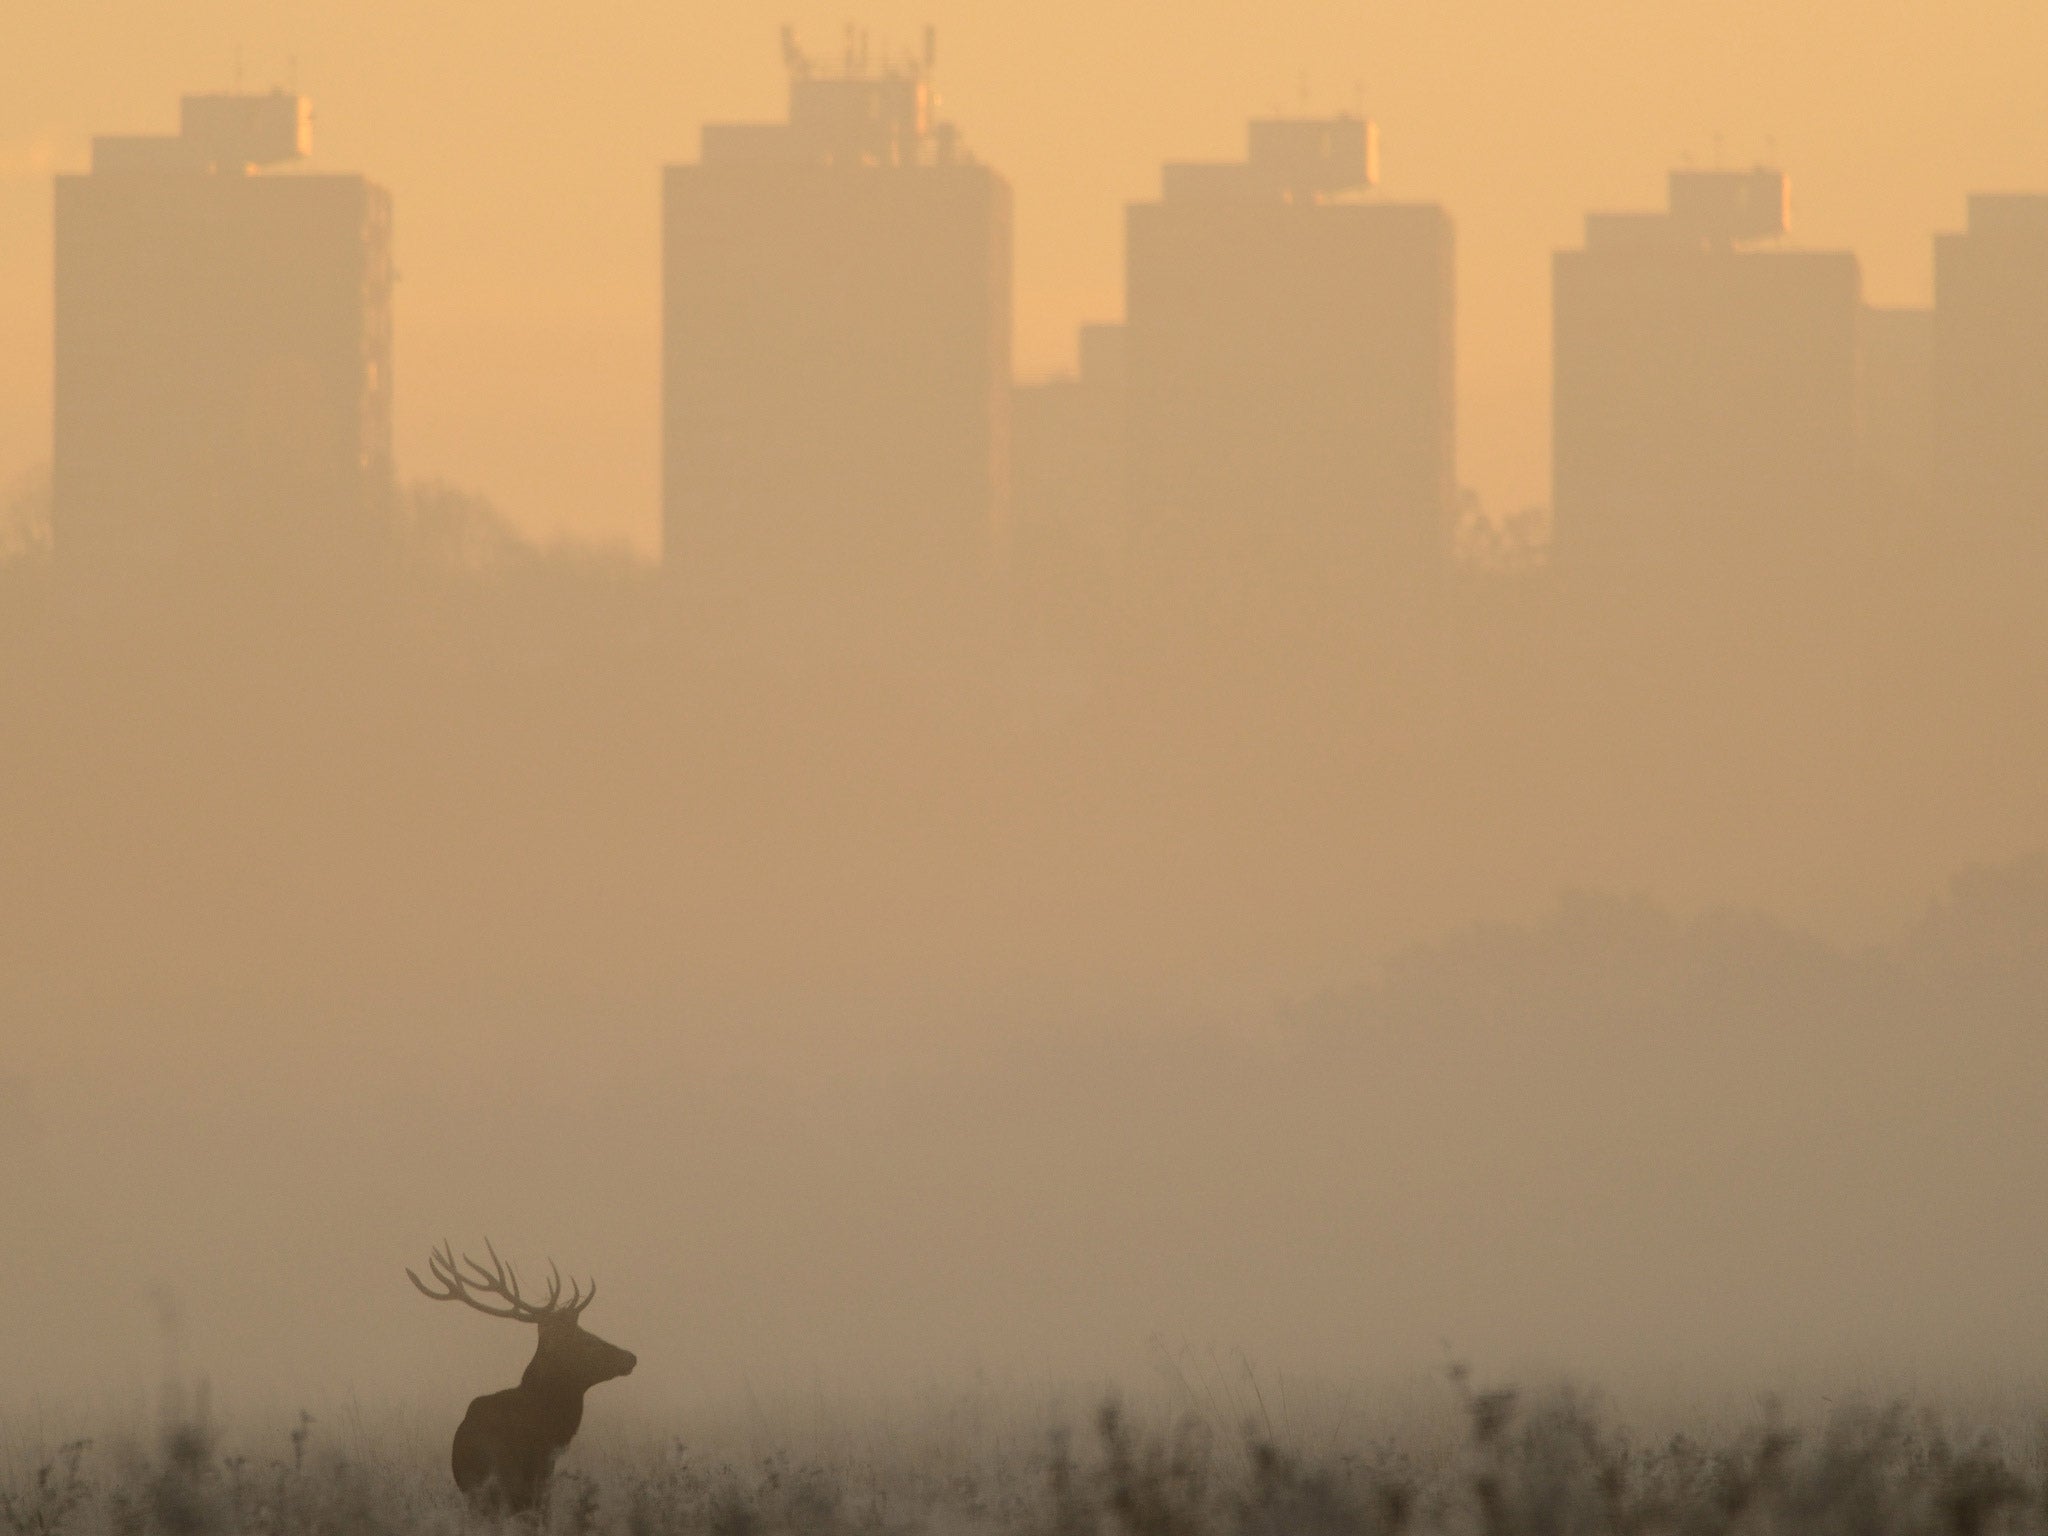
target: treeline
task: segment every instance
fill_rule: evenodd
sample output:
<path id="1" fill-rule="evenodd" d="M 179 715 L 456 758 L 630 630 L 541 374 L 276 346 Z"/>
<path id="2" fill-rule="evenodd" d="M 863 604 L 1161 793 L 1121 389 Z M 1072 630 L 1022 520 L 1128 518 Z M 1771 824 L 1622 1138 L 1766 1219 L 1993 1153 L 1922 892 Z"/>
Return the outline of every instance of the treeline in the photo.
<path id="1" fill-rule="evenodd" d="M 657 569 L 619 556 L 525 544 L 477 497 L 427 484 L 403 496 L 391 528 L 359 560 L 281 570 L 212 555 L 182 570 L 80 571 L 32 551 L 0 568 L 0 707 L 10 725 L 0 769 L 0 876 L 24 957 L 9 985 L 30 988 L 386 985 L 504 973 L 659 994 L 683 978 L 744 994 L 805 973 L 821 988 L 974 990 L 995 975 L 1171 992 L 1196 968 L 1226 997 L 1289 995 L 1356 973 L 1360 960 L 1481 916 L 1536 910 L 1562 887 L 1650 890 L 1685 907 L 1733 902 L 1849 933 L 1895 920 L 1953 867 L 2048 842 L 2031 650 L 2007 636 L 1945 654 L 1901 620 L 1899 656 L 1840 635 L 1822 660 L 1746 645 L 1740 627 L 1667 649 L 1602 647 L 1564 586 L 1519 562 L 1466 575 L 1406 633 L 1319 621 L 1013 605 L 924 668 L 872 667 L 862 657 L 738 655 L 691 617 Z"/>

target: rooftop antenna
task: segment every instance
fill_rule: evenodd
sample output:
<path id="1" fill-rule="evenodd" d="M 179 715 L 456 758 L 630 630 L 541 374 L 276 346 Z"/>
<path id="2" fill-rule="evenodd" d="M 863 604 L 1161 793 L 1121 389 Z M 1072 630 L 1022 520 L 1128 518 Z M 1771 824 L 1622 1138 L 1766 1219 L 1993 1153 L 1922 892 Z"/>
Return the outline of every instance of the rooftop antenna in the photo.
<path id="1" fill-rule="evenodd" d="M 243 48 L 239 43 L 234 50 L 233 57 L 233 89 L 237 94 L 242 91 L 244 82 Z"/>
<path id="2" fill-rule="evenodd" d="M 1311 92 L 1308 72 L 1304 69 L 1300 74 L 1298 81 L 1298 99 L 1301 115 L 1306 117 L 1308 113 Z"/>
<path id="3" fill-rule="evenodd" d="M 1722 132 L 1716 131 L 1713 137 L 1713 169 L 1720 170 L 1724 168 L 1723 137 Z"/>
<path id="4" fill-rule="evenodd" d="M 937 62 L 937 30 L 935 24 L 927 23 L 924 30 L 924 66 L 927 72 L 934 70 Z"/>
<path id="5" fill-rule="evenodd" d="M 794 25 L 785 22 L 781 29 L 781 47 L 786 68 L 793 78 L 805 78 L 808 73 L 808 61 L 798 42 Z"/>

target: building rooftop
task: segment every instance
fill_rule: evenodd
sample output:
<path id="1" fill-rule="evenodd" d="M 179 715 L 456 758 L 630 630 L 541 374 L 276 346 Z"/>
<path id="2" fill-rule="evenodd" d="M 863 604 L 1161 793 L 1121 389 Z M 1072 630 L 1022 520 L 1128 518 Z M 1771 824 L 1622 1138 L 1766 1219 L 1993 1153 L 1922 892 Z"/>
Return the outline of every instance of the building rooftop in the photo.
<path id="1" fill-rule="evenodd" d="M 199 173 L 244 174 L 261 168 L 304 160 L 311 152 L 311 102 L 296 92 L 275 90 L 264 93 L 208 93 L 187 95 L 181 99 L 180 130 L 176 135 L 102 135 L 93 139 L 92 168 L 95 173 Z"/>
<path id="2" fill-rule="evenodd" d="M 1346 113 L 1331 118 L 1279 118 L 1254 120 L 1248 125 L 1246 159 L 1241 162 L 1168 162 L 1163 169 L 1163 193 L 1166 201 L 1227 200 L 1314 202 L 1371 188 L 1377 181 L 1377 130 L 1373 121 Z"/>
<path id="3" fill-rule="evenodd" d="M 1790 225 L 1789 180 L 1781 170 L 1759 166 L 1744 171 L 1676 169 L 1668 174 L 1666 209 L 1587 213 L 1585 220 L 1585 243 L 1588 250 L 1649 246 L 1724 249 L 1785 237 Z"/>
<path id="4" fill-rule="evenodd" d="M 700 155 L 704 163 L 769 162 L 868 167 L 949 164 L 963 159 L 956 129 L 936 117 L 938 99 L 931 79 L 936 60 L 936 35 L 927 27 L 921 52 L 875 57 L 867 33 L 849 27 L 842 55 L 836 61 L 822 62 L 801 48 L 792 29 L 784 28 L 783 51 L 789 74 L 789 109 L 784 123 L 705 124 Z"/>

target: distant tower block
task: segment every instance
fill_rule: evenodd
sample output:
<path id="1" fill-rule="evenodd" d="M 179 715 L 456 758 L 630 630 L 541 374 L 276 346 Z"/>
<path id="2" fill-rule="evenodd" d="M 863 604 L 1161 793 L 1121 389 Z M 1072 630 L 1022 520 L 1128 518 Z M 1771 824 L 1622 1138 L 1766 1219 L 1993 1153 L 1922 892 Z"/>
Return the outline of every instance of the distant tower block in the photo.
<path id="1" fill-rule="evenodd" d="M 1936 236 L 1933 366 L 1937 514 L 1956 592 L 1966 603 L 1974 591 L 1990 613 L 1994 601 L 2005 622 L 2038 638 L 2045 627 L 2038 618 L 2048 586 L 2048 194 L 1975 194 L 1968 199 L 1966 230 Z"/>
<path id="2" fill-rule="evenodd" d="M 310 151 L 310 108 L 302 96 L 279 93 L 186 97 L 178 135 L 95 138 L 90 174 L 58 176 L 55 199 L 54 536 L 62 557 L 147 558 L 206 547 L 251 553 L 318 552 L 359 537 L 387 503 L 391 485 L 390 197 L 360 176 L 286 171 Z"/>
<path id="3" fill-rule="evenodd" d="M 939 118 L 928 63 L 933 54 L 874 62 L 864 36 L 851 32 L 842 64 L 826 68 L 785 35 L 790 107 L 783 123 L 705 125 L 700 161 L 664 170 L 664 559 L 692 615 L 720 647 L 802 663 L 822 657 L 936 658 L 960 630 L 985 618 L 1007 484 L 1012 283 L 1011 192 L 1003 178 L 967 155 L 954 128 Z"/>
<path id="4" fill-rule="evenodd" d="M 1363 197 L 1376 178 L 1376 134 L 1369 120 L 1347 117 L 1252 122 L 1244 162 L 1165 165 L 1162 198 L 1128 208 L 1126 359 L 1130 493 L 1135 557 L 1196 605 L 1249 603 L 1273 612 L 1314 607 L 1401 629 L 1431 602 L 1448 569 L 1454 486 L 1454 243 L 1451 219 L 1437 204 L 1384 204 Z"/>
<path id="5" fill-rule="evenodd" d="M 1852 495 L 1858 460 L 1859 267 L 1852 253 L 1771 248 L 1788 228 L 1786 178 L 1774 169 L 1734 172 L 1674 172 L 1666 211 L 1588 214 L 1583 248 L 1554 256 L 1553 470 L 1557 568 L 1611 622 L 1630 616 L 1648 631 L 1667 635 L 1683 624 L 1763 644 L 1775 625 L 1813 622 L 1815 592 L 1839 592 L 1841 563 L 1850 556 Z"/>

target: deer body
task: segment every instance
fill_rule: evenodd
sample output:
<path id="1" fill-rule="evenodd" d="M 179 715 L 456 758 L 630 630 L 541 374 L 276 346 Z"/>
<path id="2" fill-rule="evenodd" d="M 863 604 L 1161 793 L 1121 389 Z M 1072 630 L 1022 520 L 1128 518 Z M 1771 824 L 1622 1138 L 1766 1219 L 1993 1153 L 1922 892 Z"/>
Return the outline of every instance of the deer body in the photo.
<path id="1" fill-rule="evenodd" d="M 477 1512 L 493 1516 L 519 1515 L 544 1507 L 554 1464 L 581 1425 L 585 1394 L 591 1386 L 631 1373 L 637 1357 L 582 1329 L 579 1315 L 594 1297 L 573 1286 L 568 1301 L 561 1300 L 559 1275 L 554 1275 L 546 1300 L 530 1304 L 520 1296 L 515 1274 L 489 1249 L 494 1267 L 489 1271 L 465 1257 L 466 1275 L 449 1250 L 434 1253 L 429 1266 L 443 1289 L 433 1291 L 408 1269 L 415 1286 L 436 1300 L 460 1300 L 488 1314 L 538 1325 L 539 1342 L 518 1386 L 473 1399 L 455 1434 L 450 1461 L 456 1484 Z M 477 1292 L 504 1299 L 503 1309 L 478 1300 Z"/>

